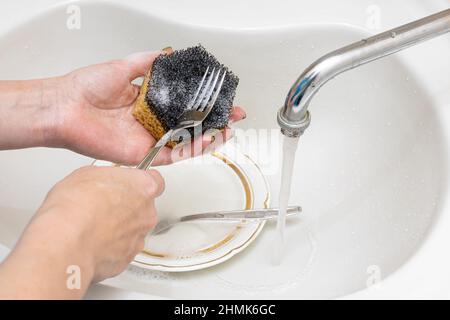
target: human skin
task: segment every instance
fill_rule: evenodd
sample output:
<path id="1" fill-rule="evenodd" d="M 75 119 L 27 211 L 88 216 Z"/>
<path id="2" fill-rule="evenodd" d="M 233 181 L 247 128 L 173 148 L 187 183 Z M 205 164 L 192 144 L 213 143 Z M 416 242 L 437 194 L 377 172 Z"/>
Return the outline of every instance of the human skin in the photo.
<path id="1" fill-rule="evenodd" d="M 156 223 L 156 211 L 154 201 L 164 190 L 164 181 L 157 171 L 148 172 L 126 168 L 102 167 L 85 167 L 77 170 L 54 186 L 32 220 L 15 248 L 0 268 L 0 298 L 23 299 L 33 298 L 46 299 L 57 299 L 80 298 L 84 295 L 90 283 L 100 281 L 118 274 L 123 271 L 136 254 L 143 249 L 145 236 Z M 67 285 L 72 265 L 79 269 L 79 286 Z"/>
<path id="2" fill-rule="evenodd" d="M 135 53 L 122 60 L 112 61 L 80 69 L 61 77 L 37 80 L 21 81 L 0 81 L 0 149 L 14 149 L 41 146 L 66 148 L 85 155 L 124 164 L 138 164 L 156 141 L 132 116 L 132 107 L 139 92 L 139 86 L 132 84 L 133 80 L 145 75 L 156 57 L 164 52 Z M 165 148 L 156 160 L 155 165 L 170 163 L 171 149 Z M 234 107 L 229 122 L 239 121 L 245 117 L 245 112 L 240 107 Z M 231 129 L 225 128 L 219 140 L 225 141 L 231 137 Z M 205 149 L 211 142 L 211 137 L 203 137 L 202 145 Z"/>
<path id="3" fill-rule="evenodd" d="M 142 248 L 145 236 L 156 223 L 156 211 L 153 200 L 164 191 L 164 180 L 156 170 L 145 171 L 114 167 L 105 168 L 87 167 L 76 171 L 54 186 L 24 232 L 13 251 L 0 266 L 0 298 L 26 298 L 51 299 L 82 298 L 90 284 L 119 274 Z M 136 53 L 126 58 L 80 69 L 63 76 L 47 79 L 20 81 L 0 81 L 0 150 L 34 147 L 63 147 L 91 157 L 129 165 L 138 164 L 156 141 L 132 116 L 132 108 L 140 88 L 133 84 L 133 80 L 144 75 L 160 52 Z M 71 265 L 81 268 L 80 289 L 71 289 L 67 287 L 68 269 Z M 227 128 L 214 139 L 207 135 L 199 139 L 200 151 L 217 141 L 224 141 L 231 137 L 231 129 Z M 172 162 L 171 149 L 165 147 L 155 164 L 167 164 Z M 234 122 L 244 118 L 246 113 L 240 108 L 234 106 L 230 121 Z"/>

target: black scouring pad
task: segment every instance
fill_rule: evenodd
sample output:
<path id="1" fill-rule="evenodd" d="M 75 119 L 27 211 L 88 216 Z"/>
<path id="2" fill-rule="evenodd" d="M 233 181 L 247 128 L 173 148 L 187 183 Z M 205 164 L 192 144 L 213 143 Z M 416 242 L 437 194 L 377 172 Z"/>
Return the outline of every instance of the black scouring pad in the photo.
<path id="1" fill-rule="evenodd" d="M 210 129 L 223 129 L 228 123 L 236 90 L 239 80 L 229 69 L 224 66 L 211 54 L 200 45 L 195 47 L 174 51 L 173 53 L 159 56 L 155 61 L 145 81 L 149 81 L 140 92 L 145 95 L 144 99 L 138 99 L 134 113 L 135 117 L 157 138 L 176 125 L 180 116 L 187 107 L 195 93 L 207 68 L 216 70 L 220 68 L 227 72 L 221 91 L 211 112 L 203 124 L 203 131 Z M 141 114 L 144 106 L 152 115 Z"/>

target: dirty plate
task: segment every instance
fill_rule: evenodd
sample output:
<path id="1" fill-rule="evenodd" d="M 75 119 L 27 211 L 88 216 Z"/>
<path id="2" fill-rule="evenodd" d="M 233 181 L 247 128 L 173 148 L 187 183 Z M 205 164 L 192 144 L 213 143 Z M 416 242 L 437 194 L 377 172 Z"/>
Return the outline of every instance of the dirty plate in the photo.
<path id="1" fill-rule="evenodd" d="M 218 152 L 179 162 L 169 166 L 161 166 L 156 168 L 164 177 L 166 184 L 166 189 L 163 195 L 155 201 L 159 217 L 176 217 L 196 213 L 226 210 L 260 208 L 267 208 L 269 204 L 269 191 L 266 180 L 256 164 L 248 157 L 239 152 L 230 142 Z M 246 248 L 257 236 L 262 229 L 265 222 L 226 222 L 195 221 L 178 224 L 165 233 L 157 235 L 148 234 L 143 251 L 134 258 L 133 265 L 146 269 L 170 272 L 179 272 L 197 270 L 213 266 L 225 261 Z M 115 164 L 104 161 L 96 161 L 93 165 L 102 166 L 110 166 Z"/>

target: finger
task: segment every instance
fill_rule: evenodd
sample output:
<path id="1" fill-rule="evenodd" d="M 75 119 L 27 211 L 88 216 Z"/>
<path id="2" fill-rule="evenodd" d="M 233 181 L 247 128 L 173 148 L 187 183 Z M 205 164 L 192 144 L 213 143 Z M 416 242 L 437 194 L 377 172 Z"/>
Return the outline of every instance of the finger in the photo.
<path id="1" fill-rule="evenodd" d="M 164 163 L 166 164 L 180 161 L 188 159 L 198 155 L 202 154 L 203 147 L 202 144 L 203 144 L 202 137 L 198 137 L 191 142 L 185 141 L 187 142 L 182 142 L 178 144 L 165 155 Z"/>
<path id="2" fill-rule="evenodd" d="M 139 94 L 141 89 L 139 85 L 134 84 L 130 84 L 126 89 L 123 95 L 121 96 L 117 102 L 119 105 L 123 105 L 128 106 L 134 104 L 134 103 L 137 98 Z"/>
<path id="3" fill-rule="evenodd" d="M 160 196 L 163 192 L 165 188 L 165 183 L 163 178 L 159 172 L 155 170 L 148 170 L 146 173 L 152 178 L 152 182 L 150 182 L 150 190 L 151 196 L 156 197 Z"/>
<path id="4" fill-rule="evenodd" d="M 247 115 L 246 114 L 245 110 L 243 108 L 236 106 L 237 107 L 233 107 L 230 117 L 229 123 L 234 123 L 241 120 L 245 119 Z"/>
<path id="5" fill-rule="evenodd" d="M 142 52 L 134 53 L 128 56 L 123 60 L 127 62 L 128 70 L 128 77 L 131 81 L 137 78 L 145 75 L 148 71 L 156 58 L 164 52 L 160 51 L 156 51 L 154 52 Z"/>
<path id="6" fill-rule="evenodd" d="M 140 218 L 143 219 L 139 222 L 140 228 L 139 227 L 139 232 L 136 232 L 136 235 L 141 235 L 141 237 L 145 238 L 148 233 L 156 226 L 157 222 L 157 214 L 156 210 L 155 201 L 151 198 L 150 204 L 146 206 L 144 211 L 141 211 L 141 213 Z"/>
<path id="7" fill-rule="evenodd" d="M 140 239 L 138 240 L 135 252 L 133 256 L 133 260 L 135 256 L 143 251 L 145 247 L 145 235 L 144 237 L 140 237 Z M 147 230 L 149 231 L 152 229 Z"/>
<path id="8" fill-rule="evenodd" d="M 166 165 L 201 155 L 206 152 L 207 153 L 213 152 L 217 148 L 233 137 L 233 131 L 228 126 L 222 130 L 209 130 L 202 136 L 189 143 L 181 143 L 172 148 L 164 147 L 155 160 L 155 165 Z"/>
<path id="9" fill-rule="evenodd" d="M 204 147 L 211 144 L 212 143 L 217 143 L 221 144 L 227 141 L 232 138 L 233 134 L 233 130 L 228 127 L 226 127 L 222 130 L 218 130 L 212 131 L 212 134 L 211 134 L 207 132 L 203 135 L 203 143 Z"/>
<path id="10" fill-rule="evenodd" d="M 154 161 L 154 165 L 157 166 L 168 165 L 173 163 L 173 149 L 169 147 L 163 147 L 162 149 Z"/>
<path id="11" fill-rule="evenodd" d="M 163 49 L 162 49 L 165 53 L 170 54 L 174 53 L 173 52 L 173 48 L 169 46 L 167 47 L 166 47 Z"/>
<path id="12" fill-rule="evenodd" d="M 223 144 L 233 136 L 233 131 L 227 127 L 223 130 L 209 130 L 203 135 L 192 142 L 179 145 L 172 151 L 171 156 L 171 161 L 174 162 L 184 160 L 193 157 L 199 156 L 205 153 L 213 152 L 217 148 Z"/>
<path id="13" fill-rule="evenodd" d="M 155 198 L 161 195 L 165 188 L 165 183 L 163 178 L 158 171 L 154 170 L 139 170 L 134 168 L 118 167 L 108 167 L 114 170 L 121 170 L 122 174 L 122 179 L 128 180 L 130 187 L 141 191 L 147 196 L 151 198 Z"/>
<path id="14" fill-rule="evenodd" d="M 217 134 L 213 135 L 212 137 L 204 136 L 203 148 L 202 152 L 205 153 L 211 153 L 215 151 L 215 150 L 233 137 L 233 131 L 228 126 L 221 131 Z"/>
<path id="15" fill-rule="evenodd" d="M 233 130 L 231 128 L 227 127 L 223 130 L 222 134 L 223 138 L 223 140 L 221 141 L 225 142 L 231 139 L 234 135 Z"/>
<path id="16" fill-rule="evenodd" d="M 190 148 L 191 148 L 190 153 L 191 157 L 199 156 L 200 155 L 213 152 L 227 141 L 233 137 L 233 131 L 228 127 L 226 127 L 222 130 L 215 130 L 207 131 L 202 137 L 191 143 Z"/>

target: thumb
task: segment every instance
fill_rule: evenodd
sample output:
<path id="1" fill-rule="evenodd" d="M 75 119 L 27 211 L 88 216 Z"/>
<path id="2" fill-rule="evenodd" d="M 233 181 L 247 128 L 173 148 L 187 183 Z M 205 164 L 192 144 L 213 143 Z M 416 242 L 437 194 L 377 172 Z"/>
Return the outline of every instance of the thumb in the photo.
<path id="1" fill-rule="evenodd" d="M 127 62 L 128 70 L 128 77 L 131 81 L 139 77 L 143 76 L 147 73 L 154 61 L 159 55 L 163 54 L 163 51 L 157 51 L 153 52 L 142 52 L 134 53 L 128 56 L 123 60 Z"/>
<path id="2" fill-rule="evenodd" d="M 163 178 L 159 172 L 155 170 L 149 170 L 147 173 L 152 177 L 154 189 L 153 192 L 153 196 L 158 197 L 162 194 L 165 188 L 165 182 Z"/>

